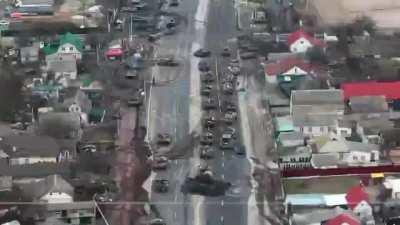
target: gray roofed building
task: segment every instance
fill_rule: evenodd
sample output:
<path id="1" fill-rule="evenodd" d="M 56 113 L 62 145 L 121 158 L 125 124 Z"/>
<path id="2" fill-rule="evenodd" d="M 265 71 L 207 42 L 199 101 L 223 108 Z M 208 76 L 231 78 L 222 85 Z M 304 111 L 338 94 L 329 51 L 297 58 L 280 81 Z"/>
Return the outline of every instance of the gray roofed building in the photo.
<path id="1" fill-rule="evenodd" d="M 319 153 L 343 153 L 352 151 L 356 151 L 369 152 L 379 150 L 379 145 L 360 143 L 362 142 L 356 142 L 343 140 L 339 140 L 337 141 L 329 141 L 318 150 Z"/>
<path id="2" fill-rule="evenodd" d="M 282 132 L 284 133 L 280 133 L 277 139 L 278 143 L 284 147 L 288 147 L 299 146 L 304 145 L 304 141 L 305 137 L 301 132 Z"/>
<path id="3" fill-rule="evenodd" d="M 2 149 L 10 158 L 21 157 L 57 157 L 60 150 L 58 145 L 54 139 L 48 136 L 24 135 L 10 135 L 2 138 L 0 142 Z"/>
<path id="4" fill-rule="evenodd" d="M 342 90 L 336 89 L 320 89 L 318 90 L 295 90 L 292 92 L 291 99 L 291 104 L 294 105 L 335 105 L 341 108 L 344 108 L 343 102 L 344 100 Z"/>
<path id="5" fill-rule="evenodd" d="M 339 158 L 339 154 L 335 153 L 326 153 L 324 154 L 313 154 L 311 158 L 311 164 L 313 168 L 336 168 L 339 164 L 341 162 Z"/>
<path id="6" fill-rule="evenodd" d="M 349 98 L 349 102 L 350 108 L 352 113 L 370 113 L 385 112 L 389 110 L 387 102 L 385 97 L 383 96 L 354 96 L 356 97 L 351 97 Z"/>
<path id="7" fill-rule="evenodd" d="M 297 90 L 292 92 L 291 99 L 291 112 L 293 120 L 294 126 L 298 127 L 307 126 L 311 127 L 330 126 L 336 126 L 336 121 L 344 112 L 343 95 L 341 90 L 331 89 L 325 90 Z"/>
<path id="8" fill-rule="evenodd" d="M 48 71 L 52 71 L 56 73 L 58 72 L 63 73 L 69 73 L 76 72 L 77 70 L 76 61 L 70 60 L 53 60 L 48 62 L 48 66 L 47 69 Z"/>
<path id="9" fill-rule="evenodd" d="M 67 195 L 73 196 L 74 192 L 74 189 L 71 184 L 70 184 L 59 175 L 50 175 L 46 177 L 39 179 L 32 179 L 16 181 L 14 182 L 17 186 L 21 188 L 25 196 L 34 201 L 37 201 L 44 196 L 49 193 L 56 193 L 54 192 L 69 194 Z"/>

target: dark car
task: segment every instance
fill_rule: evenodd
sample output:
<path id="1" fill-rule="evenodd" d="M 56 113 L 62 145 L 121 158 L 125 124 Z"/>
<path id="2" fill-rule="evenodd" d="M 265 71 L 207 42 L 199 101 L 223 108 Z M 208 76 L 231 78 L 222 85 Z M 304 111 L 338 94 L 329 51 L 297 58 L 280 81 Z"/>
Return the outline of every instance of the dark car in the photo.
<path id="1" fill-rule="evenodd" d="M 215 117 L 213 116 L 209 116 L 203 119 L 203 126 L 208 129 L 211 128 L 215 127 L 217 123 L 217 121 Z"/>
<path id="2" fill-rule="evenodd" d="M 159 133 L 157 136 L 157 144 L 162 145 L 169 145 L 172 141 L 172 140 L 171 136 L 167 133 Z"/>
<path id="3" fill-rule="evenodd" d="M 244 145 L 240 145 L 242 144 L 238 145 L 235 145 L 234 150 L 234 152 L 238 155 L 242 155 L 240 156 L 246 155 L 246 151 Z"/>
<path id="4" fill-rule="evenodd" d="M 257 56 L 258 55 L 254 52 L 243 52 L 241 53 L 240 54 L 240 58 L 244 60 L 249 59 L 255 59 Z"/>
<path id="5" fill-rule="evenodd" d="M 230 49 L 226 47 L 225 47 L 221 53 L 221 56 L 226 57 L 230 57 L 231 55 Z"/>
<path id="6" fill-rule="evenodd" d="M 203 159 L 210 159 L 214 157 L 214 153 L 215 151 L 213 147 L 209 146 L 202 146 L 200 149 L 200 158 Z"/>
<path id="7" fill-rule="evenodd" d="M 134 79 L 138 77 L 138 72 L 139 74 L 138 70 L 128 69 L 125 74 L 125 78 L 128 79 Z"/>
<path id="8" fill-rule="evenodd" d="M 223 134 L 225 135 L 222 135 L 220 142 L 220 149 L 226 150 L 227 149 L 233 149 L 234 147 L 234 145 L 232 135 L 227 134 Z"/>
<path id="9" fill-rule="evenodd" d="M 166 179 L 156 179 L 158 180 L 154 180 L 153 183 L 152 187 L 155 192 L 164 193 L 168 192 L 169 188 L 169 181 Z"/>
<path id="10" fill-rule="evenodd" d="M 237 112 L 237 108 L 235 104 L 234 103 L 229 101 L 225 101 L 224 104 L 224 111 L 227 112 Z"/>
<path id="11" fill-rule="evenodd" d="M 179 4 L 179 0 L 170 0 L 169 5 L 169 6 L 174 7 L 178 6 Z"/>
<path id="12" fill-rule="evenodd" d="M 152 169 L 155 170 L 163 170 L 167 169 L 169 163 L 168 158 L 167 158 L 163 156 L 159 157 L 155 157 L 152 163 Z"/>
<path id="13" fill-rule="evenodd" d="M 228 66 L 228 69 L 231 74 L 237 76 L 240 74 L 240 67 L 238 66 Z"/>
<path id="14" fill-rule="evenodd" d="M 209 96 L 211 94 L 213 87 L 212 85 L 207 85 L 209 84 L 205 85 L 202 87 L 200 93 L 201 91 L 201 95 L 205 96 Z"/>
<path id="15" fill-rule="evenodd" d="M 157 218 L 152 220 L 148 223 L 151 225 L 166 225 L 166 223 L 163 219 L 159 218 Z"/>
<path id="16" fill-rule="evenodd" d="M 208 62 L 204 61 L 200 61 L 198 64 L 198 70 L 202 72 L 208 72 L 210 69 L 210 64 L 209 66 Z"/>
<path id="17" fill-rule="evenodd" d="M 209 110 L 216 109 L 218 105 L 216 100 L 212 98 L 208 98 L 202 101 L 202 108 L 205 110 Z"/>
<path id="18" fill-rule="evenodd" d="M 137 107 L 143 104 L 143 99 L 145 94 L 144 90 L 140 89 L 136 90 L 132 97 L 128 99 L 127 104 L 130 107 Z"/>
<path id="19" fill-rule="evenodd" d="M 202 73 L 201 76 L 201 81 L 204 83 L 210 83 L 214 82 L 216 78 L 215 77 L 212 73 L 208 72 L 204 73 Z"/>
<path id="20" fill-rule="evenodd" d="M 199 49 L 194 52 L 194 56 L 199 57 L 209 57 L 211 54 L 212 53 L 208 50 L 202 48 L 200 49 Z"/>
<path id="21" fill-rule="evenodd" d="M 225 113 L 223 118 L 222 119 L 225 123 L 230 124 L 231 124 L 237 120 L 237 113 L 235 112 L 229 111 Z"/>
<path id="22" fill-rule="evenodd" d="M 217 196 L 224 195 L 227 190 L 232 186 L 229 182 L 226 182 L 213 178 L 212 174 L 211 174 L 206 171 L 202 171 L 204 172 L 201 172 L 193 178 L 191 177 L 187 177 L 181 189 L 183 193 L 189 193 L 202 195 L 207 196 Z"/>
<path id="23" fill-rule="evenodd" d="M 206 132 L 201 136 L 200 141 L 200 143 L 204 145 L 212 145 L 214 140 L 214 134 L 210 132 Z"/>
<path id="24" fill-rule="evenodd" d="M 157 65 L 162 66 L 170 66 L 172 67 L 177 66 L 180 64 L 176 61 L 175 60 L 175 59 L 171 57 L 167 57 L 169 58 L 164 58 L 158 59 L 157 64 Z"/>
<path id="25" fill-rule="evenodd" d="M 222 89 L 224 93 L 224 94 L 228 94 L 229 95 L 233 94 L 234 88 L 232 84 L 233 83 L 227 82 L 225 84 L 224 82 Z"/>
<path id="26" fill-rule="evenodd" d="M 125 7 L 121 7 L 120 12 L 125 13 L 130 13 L 137 12 L 138 10 L 138 8 L 137 7 L 123 6 Z"/>

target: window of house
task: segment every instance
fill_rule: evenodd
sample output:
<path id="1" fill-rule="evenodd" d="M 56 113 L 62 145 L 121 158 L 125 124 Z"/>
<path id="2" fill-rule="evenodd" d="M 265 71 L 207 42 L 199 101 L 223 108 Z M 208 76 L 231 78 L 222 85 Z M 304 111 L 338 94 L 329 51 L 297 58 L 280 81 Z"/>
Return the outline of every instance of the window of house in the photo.
<path id="1" fill-rule="evenodd" d="M 70 51 L 73 51 L 73 47 L 70 47 Z"/>
<path id="2" fill-rule="evenodd" d="M 62 51 L 65 51 L 66 50 L 65 47 L 62 47 Z"/>
<path id="3" fill-rule="evenodd" d="M 324 127 L 320 127 L 320 132 L 324 132 Z"/>
<path id="4" fill-rule="evenodd" d="M 341 135 L 344 135 L 342 136 L 347 135 L 347 131 L 345 130 L 341 130 Z"/>
<path id="5" fill-rule="evenodd" d="M 304 128 L 302 127 L 300 127 L 300 132 L 304 132 Z"/>
<path id="6" fill-rule="evenodd" d="M 361 160 L 364 161 L 366 160 L 366 157 L 365 156 L 361 156 Z"/>
<path id="7" fill-rule="evenodd" d="M 357 156 L 353 156 L 353 160 L 356 160 L 354 161 L 358 160 L 358 157 Z"/>
<path id="8" fill-rule="evenodd" d="M 312 127 L 308 127 L 308 132 L 312 133 L 310 132 L 312 132 Z"/>

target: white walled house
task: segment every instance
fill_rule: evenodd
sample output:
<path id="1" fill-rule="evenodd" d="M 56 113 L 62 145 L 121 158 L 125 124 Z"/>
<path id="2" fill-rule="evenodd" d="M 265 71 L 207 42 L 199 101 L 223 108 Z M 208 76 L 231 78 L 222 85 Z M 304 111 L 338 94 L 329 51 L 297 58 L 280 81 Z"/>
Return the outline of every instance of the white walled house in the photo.
<path id="1" fill-rule="evenodd" d="M 320 47 L 323 49 L 325 48 L 325 44 L 320 40 L 313 37 L 302 29 L 300 29 L 290 34 L 289 35 L 287 39 L 287 44 L 291 52 L 296 53 L 305 53 L 308 49 L 313 47 L 316 46 Z"/>
<path id="2" fill-rule="evenodd" d="M 290 58 L 285 58 L 272 63 L 267 64 L 265 67 L 265 74 L 267 83 L 275 84 L 279 82 L 289 82 L 297 79 L 304 76 L 309 75 L 312 70 L 312 65 L 304 60 L 298 58 L 292 57 L 288 57 Z"/>

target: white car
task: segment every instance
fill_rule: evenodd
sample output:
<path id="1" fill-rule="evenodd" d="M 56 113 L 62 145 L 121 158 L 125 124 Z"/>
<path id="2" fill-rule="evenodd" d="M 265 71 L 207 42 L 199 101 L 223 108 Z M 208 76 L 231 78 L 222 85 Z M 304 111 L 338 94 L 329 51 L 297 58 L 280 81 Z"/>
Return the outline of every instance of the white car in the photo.
<path id="1" fill-rule="evenodd" d="M 0 26 L 9 26 L 10 24 L 10 22 L 6 20 L 0 20 Z"/>

